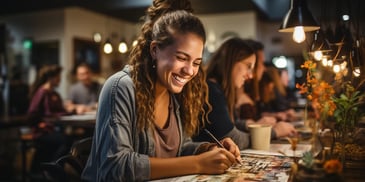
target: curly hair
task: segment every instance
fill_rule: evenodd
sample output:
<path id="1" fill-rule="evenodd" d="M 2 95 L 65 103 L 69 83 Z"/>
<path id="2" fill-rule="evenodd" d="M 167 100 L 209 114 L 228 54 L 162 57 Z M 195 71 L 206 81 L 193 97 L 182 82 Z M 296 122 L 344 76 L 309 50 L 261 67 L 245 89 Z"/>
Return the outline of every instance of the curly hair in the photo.
<path id="1" fill-rule="evenodd" d="M 155 83 L 157 79 L 157 74 L 155 69 L 153 69 L 154 60 L 150 54 L 150 43 L 155 40 L 160 48 L 163 48 L 174 43 L 173 34 L 180 34 L 193 33 L 200 37 L 204 44 L 206 39 L 203 25 L 198 18 L 191 14 L 192 10 L 191 5 L 189 1 L 161 0 L 155 0 L 152 5 L 146 12 L 147 16 L 145 22 L 142 26 L 141 33 L 138 38 L 138 44 L 132 49 L 130 57 L 131 73 L 132 79 L 135 84 L 136 95 L 137 119 L 137 127 L 141 130 L 151 127 L 155 118 L 153 113 L 154 109 L 155 94 Z M 189 82 L 185 85 L 181 93 L 175 95 L 180 104 L 180 111 L 185 133 L 190 137 L 197 132 L 200 126 L 204 126 L 204 123 L 207 119 L 207 111 L 204 110 L 204 104 L 210 106 L 208 102 L 208 88 L 205 79 L 205 74 L 200 66 L 197 75 Z"/>

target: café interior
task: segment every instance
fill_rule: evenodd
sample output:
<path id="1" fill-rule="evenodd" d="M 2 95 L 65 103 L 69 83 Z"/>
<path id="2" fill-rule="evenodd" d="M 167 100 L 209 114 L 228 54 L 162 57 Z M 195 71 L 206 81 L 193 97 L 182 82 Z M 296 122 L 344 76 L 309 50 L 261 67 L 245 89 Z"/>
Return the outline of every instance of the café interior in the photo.
<path id="1" fill-rule="evenodd" d="M 62 98 L 66 98 L 71 85 L 76 81 L 75 66 L 86 61 L 92 70 L 94 79 L 101 84 L 111 75 L 122 69 L 128 62 L 128 55 L 135 44 L 147 8 L 153 0 L 86 1 L 82 0 L 40 0 L 36 1 L 6 0 L 0 5 L 0 116 L 0 181 L 33 181 L 46 180 L 46 177 L 35 176 L 30 173 L 34 144 L 29 136 L 31 129 L 25 118 L 29 106 L 28 89 L 34 81 L 38 71 L 43 65 L 56 64 L 62 66 L 61 81 L 57 90 Z M 265 64 L 288 70 L 289 78 L 288 90 L 296 97 L 290 105 L 300 114 L 307 113 L 308 98 L 300 93 L 297 85 L 307 82 L 306 72 L 301 65 L 307 60 L 313 60 L 320 66 L 318 74 L 331 85 L 338 81 L 338 74 L 341 78 L 340 82 L 351 81 L 359 86 L 360 92 L 365 93 L 365 87 L 361 81 L 365 79 L 365 1 L 358 0 L 190 0 L 195 13 L 202 21 L 206 30 L 207 38 L 204 50 L 204 61 L 229 37 L 238 37 L 260 41 L 264 46 Z M 80 128 L 92 131 L 78 134 L 76 142 L 91 137 L 95 119 L 95 112 L 91 115 L 52 121 L 70 133 Z M 341 175 L 341 181 L 362 181 L 365 177 L 361 172 L 365 169 L 365 157 L 363 152 L 359 160 L 348 164 Z M 364 127 L 364 118 L 362 114 L 361 120 L 356 127 Z M 364 135 L 362 135 L 362 146 L 360 150 L 365 151 Z M 24 85 L 20 89 L 12 86 L 20 83 Z M 277 143 L 286 143 L 284 139 Z"/>

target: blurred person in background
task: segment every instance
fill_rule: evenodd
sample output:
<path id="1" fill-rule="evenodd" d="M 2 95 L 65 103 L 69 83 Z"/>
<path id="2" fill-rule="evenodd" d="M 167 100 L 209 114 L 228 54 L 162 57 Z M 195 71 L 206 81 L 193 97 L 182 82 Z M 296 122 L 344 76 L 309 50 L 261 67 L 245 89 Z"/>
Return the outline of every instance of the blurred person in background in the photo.
<path id="1" fill-rule="evenodd" d="M 47 162 L 55 160 L 67 153 L 70 147 L 70 143 L 67 138 L 63 133 L 61 128 L 58 128 L 46 121 L 47 118 L 52 118 L 70 114 L 70 111 L 66 110 L 63 104 L 63 101 L 60 95 L 56 90 L 61 81 L 61 76 L 62 68 L 58 65 L 45 65 L 38 72 L 37 77 L 33 85 L 31 86 L 30 93 L 31 102 L 27 114 L 28 114 L 28 118 L 33 130 L 32 137 L 36 144 L 36 151 L 33 158 L 31 171 L 34 173 L 40 173 L 40 164 L 43 162 Z"/>
<path id="2" fill-rule="evenodd" d="M 261 99 L 260 103 L 261 111 L 263 115 L 276 117 L 278 120 L 289 121 L 297 121 L 295 110 L 290 107 L 290 102 L 288 99 L 287 94 L 288 76 L 286 71 L 280 75 L 279 69 L 273 66 L 266 67 L 266 69 L 264 74 L 266 78 L 260 80 L 260 87 Z"/>
<path id="3" fill-rule="evenodd" d="M 219 139 L 226 137 L 230 137 L 238 145 L 241 150 L 249 147 L 250 140 L 248 133 L 238 129 L 234 125 L 239 122 L 235 112 L 236 90 L 237 88 L 241 88 L 245 81 L 252 78 L 252 73 L 256 58 L 255 53 L 251 47 L 245 41 L 240 38 L 235 37 L 226 40 L 213 54 L 211 58 L 207 63 L 207 82 L 209 90 L 209 102 L 212 106 L 212 110 L 208 115 L 208 121 L 209 121 L 203 129 L 207 129 L 215 136 Z M 192 140 L 199 141 L 211 141 L 210 136 L 206 134 L 202 129 L 198 135 L 194 136 Z"/>
<path id="4" fill-rule="evenodd" d="M 236 93 L 237 97 L 235 105 L 236 112 L 240 119 L 241 123 L 236 123 L 237 127 L 238 128 L 244 131 L 247 131 L 247 125 L 255 123 L 272 125 L 273 129 L 271 133 L 272 134 L 271 138 L 273 139 L 282 137 L 295 135 L 297 132 L 292 124 L 283 121 L 276 118 L 272 116 L 267 116 L 263 115 L 260 109 L 260 92 L 259 83 L 262 78 L 266 68 L 264 62 L 265 59 L 264 54 L 264 48 L 263 44 L 257 41 L 250 39 L 244 39 L 254 50 L 256 54 L 256 63 L 254 67 L 252 79 L 247 80 L 243 87 L 239 88 Z"/>
<path id="5" fill-rule="evenodd" d="M 90 67 L 87 63 L 80 63 L 76 68 L 76 72 L 77 82 L 72 85 L 71 86 L 69 92 L 68 98 L 66 99 L 65 104 L 68 110 L 73 110 L 78 114 L 82 114 L 86 112 L 91 112 L 96 110 L 98 101 L 99 92 L 101 88 L 101 83 L 100 85 L 97 81 L 93 80 L 93 75 L 92 71 Z"/>

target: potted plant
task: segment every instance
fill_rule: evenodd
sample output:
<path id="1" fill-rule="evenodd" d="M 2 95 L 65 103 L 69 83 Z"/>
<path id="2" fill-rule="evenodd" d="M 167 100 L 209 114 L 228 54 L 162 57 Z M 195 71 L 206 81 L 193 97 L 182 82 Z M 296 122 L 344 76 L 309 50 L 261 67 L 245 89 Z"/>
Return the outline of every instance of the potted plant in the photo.
<path id="1" fill-rule="evenodd" d="M 360 108 L 365 106 L 363 106 L 365 97 L 365 93 L 362 93 L 356 89 L 355 89 L 353 85 L 349 81 L 342 84 L 343 88 L 343 92 L 337 97 L 333 97 L 332 99 L 336 105 L 336 109 L 333 116 L 335 121 L 334 130 L 334 143 L 332 148 L 336 151 L 333 152 L 339 154 L 341 161 L 343 165 L 345 164 L 346 154 L 347 153 L 345 149 L 346 145 L 353 143 L 354 135 L 356 133 L 357 127 L 358 122 L 363 115 L 364 117 L 364 113 Z M 348 151 L 348 155 L 351 155 L 351 151 L 352 150 Z"/>

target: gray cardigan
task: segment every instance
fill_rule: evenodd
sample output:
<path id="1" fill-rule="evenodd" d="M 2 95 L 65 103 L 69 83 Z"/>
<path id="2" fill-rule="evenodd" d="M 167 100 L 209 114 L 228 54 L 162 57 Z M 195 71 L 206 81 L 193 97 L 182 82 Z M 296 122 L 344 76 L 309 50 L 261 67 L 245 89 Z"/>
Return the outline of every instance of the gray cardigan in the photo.
<path id="1" fill-rule="evenodd" d="M 133 83 L 129 73 L 129 66 L 126 66 L 123 70 L 116 73 L 107 79 L 101 91 L 99 99 L 99 105 L 97 113 L 95 130 L 91 152 L 82 175 L 82 179 L 88 181 L 145 181 L 150 179 L 150 164 L 149 157 L 153 157 L 155 152 L 154 143 L 152 132 L 148 129 L 137 133 L 135 92 Z M 182 123 L 179 112 L 179 106 L 175 97 L 174 99 L 175 105 L 177 106 L 175 112 L 178 123 L 181 143 L 178 152 L 178 156 L 191 155 L 196 153 L 197 149 L 202 143 L 192 142 L 190 138 L 185 136 L 182 130 Z"/>

